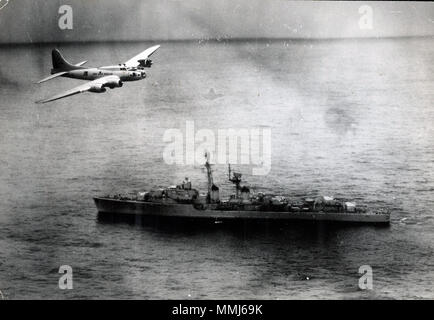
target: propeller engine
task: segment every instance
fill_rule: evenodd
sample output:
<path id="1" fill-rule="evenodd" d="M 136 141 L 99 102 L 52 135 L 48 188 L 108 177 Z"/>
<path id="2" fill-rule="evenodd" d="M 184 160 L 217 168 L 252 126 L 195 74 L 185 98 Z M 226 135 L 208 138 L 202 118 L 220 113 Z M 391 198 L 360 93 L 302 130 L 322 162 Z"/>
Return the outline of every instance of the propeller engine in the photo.
<path id="1" fill-rule="evenodd" d="M 123 86 L 123 82 L 120 80 L 115 81 L 117 80 L 113 81 L 110 81 L 105 84 L 104 87 L 110 87 L 108 88 L 113 89 L 117 87 L 121 87 Z"/>
<path id="2" fill-rule="evenodd" d="M 96 85 L 92 86 L 89 90 L 89 92 L 100 93 L 106 92 L 106 88 L 104 86 L 100 85 Z"/>
<path id="3" fill-rule="evenodd" d="M 151 68 L 151 67 L 153 63 L 151 59 L 145 59 L 143 60 L 139 60 L 140 65 L 139 66 L 143 68 Z"/>
<path id="4" fill-rule="evenodd" d="M 100 85 L 102 84 L 97 84 L 92 86 L 91 89 L 89 89 L 90 92 L 101 93 L 105 92 L 107 87 L 111 89 L 112 89 L 123 86 L 123 82 L 120 80 L 111 80 L 113 81 L 108 81 L 107 83 Z"/>

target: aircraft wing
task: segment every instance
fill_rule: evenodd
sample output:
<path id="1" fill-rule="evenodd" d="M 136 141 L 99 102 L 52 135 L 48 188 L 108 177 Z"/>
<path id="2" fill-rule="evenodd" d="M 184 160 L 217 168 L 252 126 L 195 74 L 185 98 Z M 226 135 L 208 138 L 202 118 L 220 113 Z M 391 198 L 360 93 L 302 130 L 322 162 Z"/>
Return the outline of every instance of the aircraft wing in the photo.
<path id="1" fill-rule="evenodd" d="M 137 67 L 140 65 L 140 61 L 148 59 L 152 54 L 160 48 L 160 45 L 156 45 L 145 50 L 124 63 L 127 68 Z"/>
<path id="2" fill-rule="evenodd" d="M 106 84 L 109 82 L 114 81 L 118 81 L 120 80 L 118 76 L 110 75 L 109 75 L 86 83 L 56 95 L 44 100 L 37 101 L 36 103 L 45 103 L 63 98 L 70 96 L 88 91 L 92 90 L 90 89 L 96 90 L 93 92 L 103 92 L 104 86 Z M 101 90 L 102 91 L 97 91 L 97 90 Z"/>

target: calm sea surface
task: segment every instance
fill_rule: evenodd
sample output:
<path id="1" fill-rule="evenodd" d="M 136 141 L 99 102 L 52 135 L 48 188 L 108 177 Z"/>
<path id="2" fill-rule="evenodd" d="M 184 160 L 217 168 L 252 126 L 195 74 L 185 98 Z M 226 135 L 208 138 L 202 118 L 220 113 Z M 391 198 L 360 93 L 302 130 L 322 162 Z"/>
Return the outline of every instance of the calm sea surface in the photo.
<path id="1" fill-rule="evenodd" d="M 164 43 L 153 58 L 154 64 L 144 81 L 125 83 L 123 88 L 100 94 L 86 93 L 39 106 L 33 102 L 78 85 L 83 81 L 62 78 L 39 85 L 33 83 L 50 73 L 52 46 L 0 47 L 0 290 L 8 299 L 29 298 L 181 298 L 263 298 L 267 299 L 346 298 L 434 298 L 434 63 L 434 39 L 421 39 L 314 41 L 294 41 L 210 43 Z M 99 220 L 92 199 L 93 195 L 134 191 L 177 183 L 188 175 L 196 188 L 205 188 L 206 176 L 199 166 L 168 165 L 163 160 L 163 136 L 166 129 L 177 128 L 185 132 L 186 121 L 194 121 L 195 129 L 272 128 L 271 172 L 265 176 L 252 176 L 249 166 L 238 166 L 254 190 L 297 196 L 322 194 L 349 197 L 374 207 L 387 206 L 393 211 L 391 227 L 294 225 L 283 227 L 230 228 L 222 224 L 207 227 L 113 223 Z M 59 46 L 66 58 L 75 63 L 87 59 L 92 67 L 126 61 L 151 43 L 89 44 Z M 358 270 L 363 264 L 373 267 L 374 288 L 371 292 L 358 290 Z M 58 287 L 59 265 L 70 265 L 73 269 L 74 290 L 61 291 Z M 215 165 L 214 179 L 227 195 L 231 192 L 224 165 Z"/>

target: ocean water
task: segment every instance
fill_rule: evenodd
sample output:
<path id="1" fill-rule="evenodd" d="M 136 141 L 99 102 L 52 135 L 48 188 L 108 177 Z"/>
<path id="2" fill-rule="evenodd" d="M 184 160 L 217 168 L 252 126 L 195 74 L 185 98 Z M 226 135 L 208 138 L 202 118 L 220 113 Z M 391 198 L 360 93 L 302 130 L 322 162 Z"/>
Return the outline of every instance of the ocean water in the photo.
<path id="1" fill-rule="evenodd" d="M 229 298 L 302 299 L 407 299 L 434 298 L 434 106 L 434 40 L 430 38 L 316 41 L 167 42 L 153 57 L 154 63 L 145 80 L 100 94 L 86 93 L 43 105 L 33 102 L 83 83 L 79 80 L 62 78 L 39 85 L 33 83 L 49 74 L 52 45 L 0 47 L 0 290 L 7 299 L 78 299 L 82 298 L 161 299 Z M 392 212 L 391 227 L 298 224 L 278 227 L 260 226 L 231 227 L 221 224 L 207 226 L 110 222 L 99 219 L 91 196 L 109 193 L 122 193 L 178 183 L 188 175 L 196 188 L 205 189 L 206 177 L 200 165 L 168 165 L 162 158 L 166 146 L 162 136 L 169 128 L 185 131 L 186 121 L 194 121 L 195 129 L 271 128 L 271 170 L 266 176 L 252 176 L 250 166 L 236 166 L 254 190 L 297 196 L 321 194 L 351 198 L 373 207 L 387 206 Z M 89 44 L 59 45 L 65 57 L 73 62 L 88 60 L 91 67 L 125 61 L 152 43 L 95 43 Z M 373 290 L 358 289 L 359 269 L 364 264 L 373 268 Z M 73 269 L 73 290 L 59 290 L 60 265 L 70 265 Z M 213 177 L 227 195 L 232 191 L 226 180 L 226 165 L 215 165 Z"/>

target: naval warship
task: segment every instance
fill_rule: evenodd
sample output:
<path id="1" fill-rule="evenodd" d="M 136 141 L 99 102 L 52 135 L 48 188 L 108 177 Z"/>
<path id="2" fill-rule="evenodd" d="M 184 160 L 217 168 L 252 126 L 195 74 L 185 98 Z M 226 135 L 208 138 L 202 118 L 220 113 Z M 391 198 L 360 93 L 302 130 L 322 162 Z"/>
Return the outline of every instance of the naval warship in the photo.
<path id="1" fill-rule="evenodd" d="M 208 189 L 206 193 L 202 193 L 192 187 L 192 183 L 187 177 L 181 184 L 164 188 L 159 188 L 128 195 L 120 194 L 94 197 L 94 202 L 100 215 L 108 214 L 125 215 L 137 215 L 155 217 L 194 219 L 206 219 L 217 222 L 243 220 L 273 221 L 298 220 L 388 224 L 390 223 L 390 214 L 389 210 L 382 208 L 374 210 L 347 200 L 326 196 L 307 197 L 302 199 L 292 200 L 284 196 L 262 193 L 251 193 L 249 187 L 241 184 L 242 174 L 231 170 L 229 165 L 228 180 L 234 184 L 235 193 L 226 199 L 220 199 L 220 188 L 214 183 L 209 156 L 205 155 L 206 160 L 205 164 Z"/>

